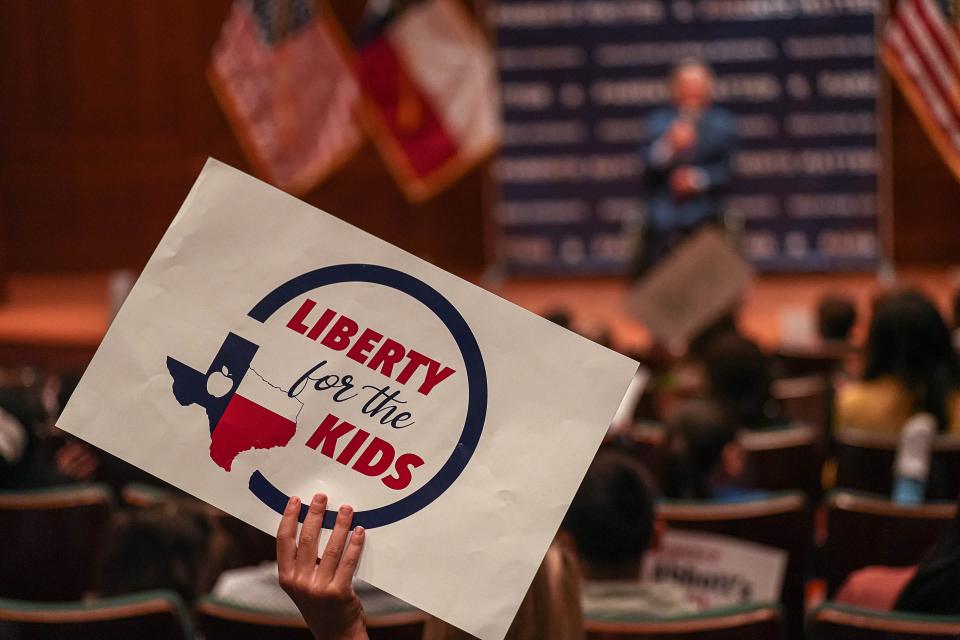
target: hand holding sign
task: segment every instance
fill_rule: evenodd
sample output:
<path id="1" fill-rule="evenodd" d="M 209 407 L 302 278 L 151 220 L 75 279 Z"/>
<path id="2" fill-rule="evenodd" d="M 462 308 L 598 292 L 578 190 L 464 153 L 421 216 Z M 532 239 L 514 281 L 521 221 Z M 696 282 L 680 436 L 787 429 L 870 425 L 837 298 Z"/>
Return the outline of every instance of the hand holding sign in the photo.
<path id="1" fill-rule="evenodd" d="M 352 508 L 345 505 L 340 508 L 332 534 L 321 558 L 317 563 L 319 537 L 328 497 L 318 493 L 312 499 L 297 543 L 297 525 L 301 504 L 295 496 L 288 501 L 277 532 L 277 554 L 280 585 L 297 606 L 315 637 L 333 640 L 366 640 L 367 636 L 361 603 L 352 586 L 353 576 L 359 561 L 365 535 L 361 526 L 355 529 L 347 542 L 348 534 L 353 515 Z"/>
<path id="2" fill-rule="evenodd" d="M 352 524 L 368 531 L 356 576 L 482 639 L 502 639 L 637 367 L 636 363 L 558 327 L 229 167 L 210 160 L 118 315 L 61 418 L 59 426 L 269 533 L 274 533 L 293 496 L 334 495 L 353 506 Z M 298 516 L 312 539 L 321 514 L 301 503 Z M 341 538 L 337 511 L 325 509 L 321 525 Z"/>

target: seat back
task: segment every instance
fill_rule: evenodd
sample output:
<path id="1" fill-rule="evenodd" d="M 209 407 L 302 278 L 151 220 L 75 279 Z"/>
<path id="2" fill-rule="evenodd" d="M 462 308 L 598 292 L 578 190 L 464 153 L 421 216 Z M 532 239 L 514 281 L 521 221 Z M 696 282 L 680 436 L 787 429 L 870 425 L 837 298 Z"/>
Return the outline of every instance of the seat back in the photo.
<path id="1" fill-rule="evenodd" d="M 198 624 L 206 640 L 313 640 L 312 636 L 301 616 L 257 610 L 222 601 L 208 596 L 198 606 Z M 366 621 L 370 640 L 420 640 L 427 615 L 417 611 L 403 611 L 394 613 L 380 613 L 368 616 Z"/>
<path id="2" fill-rule="evenodd" d="M 6 552 L 0 554 L 0 596 L 25 600 L 69 601 L 79 599 L 89 589 L 102 538 L 108 525 L 112 506 L 109 492 L 103 485 L 75 485 L 54 488 L 17 491 L 0 491 L 0 527 Z"/>
<path id="3" fill-rule="evenodd" d="M 806 375 L 804 376 L 774 380 L 771 386 L 771 396 L 778 401 L 784 415 L 794 422 L 813 427 L 821 438 L 825 439 L 830 430 L 831 407 L 833 390 L 829 378 L 824 375 Z"/>
<path id="4" fill-rule="evenodd" d="M 774 371 L 781 377 L 796 377 L 814 375 L 829 376 L 840 368 L 847 359 L 857 354 L 857 349 L 843 345 L 837 346 L 820 344 L 807 346 L 782 346 L 774 352 L 773 363 Z"/>
<path id="5" fill-rule="evenodd" d="M 918 563 L 940 536 L 956 512 L 956 503 L 927 504 L 916 506 L 895 504 L 881 497 L 838 491 L 830 495 L 827 502 L 828 533 L 825 548 L 828 593 L 833 595 L 851 572 L 869 565 L 906 566 Z"/>
<path id="6" fill-rule="evenodd" d="M 932 616 L 882 612 L 827 603 L 816 611 L 812 618 L 811 629 L 812 640 L 916 640 L 955 639 L 960 637 L 960 617 Z"/>
<path id="7" fill-rule="evenodd" d="M 811 538 L 811 526 L 804 496 L 799 493 L 791 492 L 772 496 L 768 499 L 732 504 L 668 502 L 661 505 L 657 511 L 669 527 L 715 533 L 753 542 L 784 550 L 788 555 L 787 565 L 781 599 L 785 609 L 785 617 L 790 638 L 801 638 L 803 633 L 804 577 L 807 554 Z"/>
<path id="8" fill-rule="evenodd" d="M 15 638 L 19 640 L 101 640 L 107 638 L 136 638 L 140 640 L 192 640 L 189 617 L 181 601 L 175 593 L 164 591 L 152 591 L 131 595 L 87 602 L 47 603 L 0 599 L 0 638 Z"/>
<path id="9" fill-rule="evenodd" d="M 897 436 L 853 429 L 843 429 L 836 434 L 837 472 L 837 484 L 839 488 L 890 496 L 893 484 L 893 466 L 898 444 Z M 931 457 L 931 464 L 926 496 L 928 500 L 956 500 L 960 491 L 960 438 L 944 434 L 935 440 Z"/>
<path id="10" fill-rule="evenodd" d="M 746 474 L 752 486 L 771 491 L 802 491 L 807 497 L 810 504 L 816 504 L 822 496 L 821 474 L 824 458 L 824 447 L 815 428 L 807 426 L 800 426 L 781 430 L 757 432 L 745 431 L 738 434 L 738 440 L 745 452 L 746 462 Z"/>
<path id="11" fill-rule="evenodd" d="M 761 605 L 739 607 L 668 619 L 641 619 L 617 618 L 584 620 L 588 640 L 782 640 L 784 633 L 781 611 L 776 605 Z"/>

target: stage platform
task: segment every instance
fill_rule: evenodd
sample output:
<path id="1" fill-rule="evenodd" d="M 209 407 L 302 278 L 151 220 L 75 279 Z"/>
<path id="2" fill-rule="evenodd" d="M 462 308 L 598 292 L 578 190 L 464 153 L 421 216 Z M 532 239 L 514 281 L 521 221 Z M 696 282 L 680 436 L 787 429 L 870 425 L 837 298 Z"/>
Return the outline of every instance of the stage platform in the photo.
<path id="1" fill-rule="evenodd" d="M 93 355 L 108 326 L 110 313 L 107 274 L 63 274 L 59 275 L 14 275 L 9 279 L 9 300 L 0 306 L 0 366 L 34 364 L 61 370 L 81 369 Z M 609 328 L 618 349 L 642 349 L 650 343 L 649 334 L 623 311 L 624 281 L 613 278 L 512 279 L 490 290 L 538 314 L 564 307 L 573 316 L 576 329 L 590 334 Z M 781 318 L 785 310 L 812 311 L 819 297 L 827 292 L 843 292 L 856 298 L 861 310 L 857 334 L 862 339 L 871 296 L 882 286 L 874 274 L 759 275 L 748 293 L 741 316 L 743 330 L 769 348 L 780 342 Z M 944 270 L 908 269 L 898 274 L 898 283 L 920 287 L 934 297 L 945 313 L 951 313 L 953 291 L 957 285 L 957 275 Z"/>

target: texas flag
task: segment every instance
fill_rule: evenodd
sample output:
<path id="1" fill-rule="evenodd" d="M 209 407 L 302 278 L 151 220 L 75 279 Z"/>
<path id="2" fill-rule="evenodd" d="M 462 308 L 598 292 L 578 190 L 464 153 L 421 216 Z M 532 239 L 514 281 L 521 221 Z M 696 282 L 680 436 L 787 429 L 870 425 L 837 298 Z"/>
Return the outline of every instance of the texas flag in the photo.
<path id="1" fill-rule="evenodd" d="M 499 104 L 494 61 L 488 44 L 458 0 L 421 0 L 416 2 L 388 3 L 375 25 L 368 24 L 357 44 L 356 75 L 365 94 L 364 123 L 389 167 L 409 200 L 416 202 L 427 199 L 460 177 L 498 147 L 501 135 Z"/>

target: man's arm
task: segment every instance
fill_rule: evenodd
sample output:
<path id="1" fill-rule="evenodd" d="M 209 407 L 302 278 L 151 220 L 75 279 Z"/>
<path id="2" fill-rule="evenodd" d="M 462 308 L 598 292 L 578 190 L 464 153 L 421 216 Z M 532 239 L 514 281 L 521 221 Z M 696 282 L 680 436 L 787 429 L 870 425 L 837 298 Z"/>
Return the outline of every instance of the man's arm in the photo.
<path id="1" fill-rule="evenodd" d="M 669 139 L 668 133 L 673 119 L 670 113 L 664 112 L 654 112 L 647 121 L 647 142 L 642 150 L 646 171 L 664 173 L 669 171 L 675 164 L 676 152 Z"/>
<path id="2" fill-rule="evenodd" d="M 733 117 L 725 113 L 714 115 L 715 120 L 703 141 L 704 152 L 700 161 L 691 167 L 691 180 L 698 192 L 703 193 L 714 190 L 721 190 L 727 188 L 732 180 L 732 156 L 737 147 L 737 137 Z"/>

